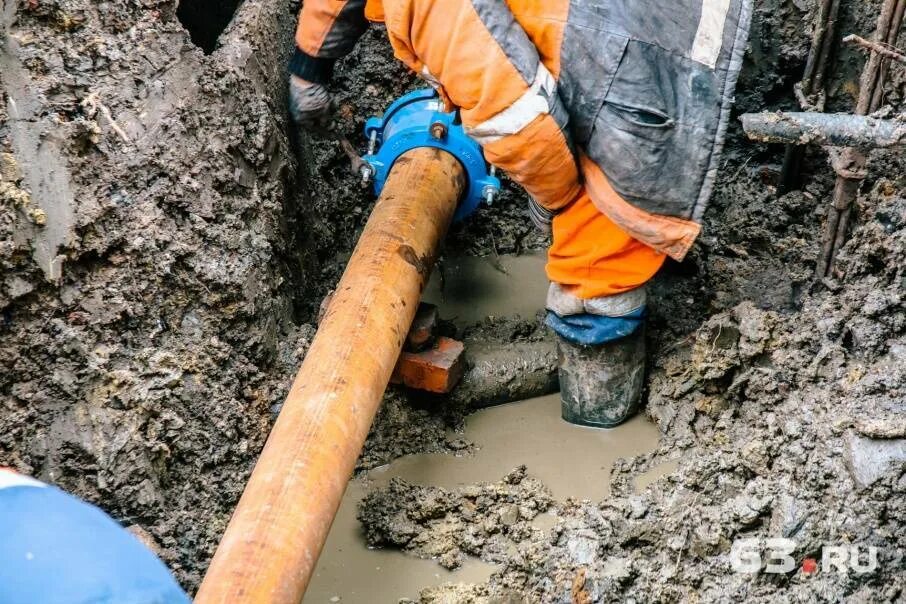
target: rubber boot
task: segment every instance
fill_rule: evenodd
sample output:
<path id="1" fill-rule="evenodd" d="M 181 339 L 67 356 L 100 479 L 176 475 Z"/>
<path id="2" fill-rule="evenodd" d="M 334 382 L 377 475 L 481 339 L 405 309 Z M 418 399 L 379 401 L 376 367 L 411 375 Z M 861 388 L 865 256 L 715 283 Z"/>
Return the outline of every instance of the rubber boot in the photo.
<path id="1" fill-rule="evenodd" d="M 645 365 L 645 344 L 644 327 L 640 327 L 629 336 L 600 345 L 587 346 L 575 344 L 558 337 L 559 374 L 562 404 L 562 418 L 568 422 L 579 425 L 602 428 L 612 428 L 631 418 L 640 407 Z"/>

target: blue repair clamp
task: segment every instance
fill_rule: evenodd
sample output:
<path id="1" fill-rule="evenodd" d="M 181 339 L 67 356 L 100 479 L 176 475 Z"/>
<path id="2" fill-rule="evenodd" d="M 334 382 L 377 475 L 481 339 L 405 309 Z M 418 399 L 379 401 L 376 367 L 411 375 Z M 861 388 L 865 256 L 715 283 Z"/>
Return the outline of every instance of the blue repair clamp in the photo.
<path id="1" fill-rule="evenodd" d="M 500 181 L 485 160 L 480 145 L 467 135 L 459 121 L 458 112 L 445 112 L 444 104 L 434 89 L 420 89 L 402 96 L 389 106 L 382 117 L 372 117 L 365 123 L 365 135 L 369 141 L 368 153 L 362 159 L 370 166 L 375 194 L 380 195 L 393 164 L 404 153 L 415 148 L 426 147 L 442 149 L 457 158 L 466 171 L 468 185 L 454 216 L 454 221 L 460 221 L 471 215 L 482 201 L 491 203 L 500 190 Z"/>

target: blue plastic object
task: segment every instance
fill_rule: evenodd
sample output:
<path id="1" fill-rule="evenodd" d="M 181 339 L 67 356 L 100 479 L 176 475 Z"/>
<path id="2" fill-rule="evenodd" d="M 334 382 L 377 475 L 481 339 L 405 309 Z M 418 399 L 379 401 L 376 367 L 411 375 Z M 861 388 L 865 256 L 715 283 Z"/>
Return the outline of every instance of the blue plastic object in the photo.
<path id="1" fill-rule="evenodd" d="M 599 345 L 629 336 L 641 326 L 645 317 L 645 306 L 628 314 L 618 317 L 609 317 L 584 313 L 575 315 L 561 316 L 548 310 L 546 322 L 558 335 L 575 344 L 590 346 Z"/>
<path id="2" fill-rule="evenodd" d="M 13 486 L 0 489 L 0 603 L 20 604 L 190 604 L 189 600 L 161 561 L 135 538 L 100 510 L 51 486 Z"/>
<path id="3" fill-rule="evenodd" d="M 467 135 L 459 121 L 458 112 L 445 112 L 443 103 L 434 89 L 423 89 L 408 93 L 391 104 L 381 118 L 373 117 L 366 121 L 365 136 L 374 143 L 362 160 L 371 166 L 374 190 L 378 196 L 381 192 L 394 162 L 407 151 L 421 147 L 437 148 L 447 151 L 459 160 L 467 174 L 468 186 L 454 216 L 454 221 L 460 221 L 472 214 L 483 200 L 490 202 L 499 192 L 500 182 L 486 162 L 481 147 Z"/>

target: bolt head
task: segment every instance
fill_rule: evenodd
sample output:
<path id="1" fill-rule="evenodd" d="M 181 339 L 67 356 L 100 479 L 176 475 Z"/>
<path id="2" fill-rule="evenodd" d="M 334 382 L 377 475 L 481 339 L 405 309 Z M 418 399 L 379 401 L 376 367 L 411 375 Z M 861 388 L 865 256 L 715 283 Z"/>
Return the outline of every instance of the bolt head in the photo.
<path id="1" fill-rule="evenodd" d="M 362 180 L 362 185 L 368 185 L 372 179 L 374 175 L 374 169 L 371 165 L 367 164 L 362 165 L 360 169 L 360 173 Z"/>
<path id="2" fill-rule="evenodd" d="M 487 205 L 492 205 L 496 196 L 497 191 L 494 187 L 490 186 L 485 186 L 482 191 L 482 195 Z"/>
<path id="3" fill-rule="evenodd" d="M 441 140 L 445 138 L 447 134 L 447 127 L 441 122 L 434 122 L 430 128 L 430 133 L 432 137 L 438 140 Z"/>

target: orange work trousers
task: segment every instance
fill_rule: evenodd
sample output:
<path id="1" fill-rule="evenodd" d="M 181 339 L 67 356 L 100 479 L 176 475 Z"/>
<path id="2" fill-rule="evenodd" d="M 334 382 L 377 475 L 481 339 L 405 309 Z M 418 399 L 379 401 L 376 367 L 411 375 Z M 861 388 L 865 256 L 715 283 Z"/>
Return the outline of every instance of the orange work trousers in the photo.
<path id="1" fill-rule="evenodd" d="M 552 228 L 553 241 L 548 253 L 547 275 L 550 280 L 560 284 L 572 294 L 582 299 L 588 299 L 616 294 L 638 288 L 652 278 L 665 261 L 665 255 L 627 235 L 595 207 L 587 192 L 583 191 L 569 207 L 554 217 Z"/>

